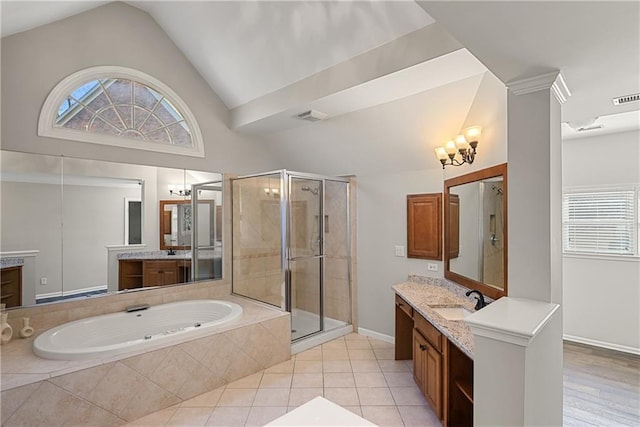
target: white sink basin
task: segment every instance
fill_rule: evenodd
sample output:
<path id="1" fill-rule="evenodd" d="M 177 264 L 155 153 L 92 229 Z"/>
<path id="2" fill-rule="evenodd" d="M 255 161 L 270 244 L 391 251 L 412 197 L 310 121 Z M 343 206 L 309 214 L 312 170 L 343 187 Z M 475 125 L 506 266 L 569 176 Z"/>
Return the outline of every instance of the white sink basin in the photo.
<path id="1" fill-rule="evenodd" d="M 443 317 L 448 320 L 461 320 L 466 317 L 472 313 L 463 307 L 435 307 L 432 309 Z"/>

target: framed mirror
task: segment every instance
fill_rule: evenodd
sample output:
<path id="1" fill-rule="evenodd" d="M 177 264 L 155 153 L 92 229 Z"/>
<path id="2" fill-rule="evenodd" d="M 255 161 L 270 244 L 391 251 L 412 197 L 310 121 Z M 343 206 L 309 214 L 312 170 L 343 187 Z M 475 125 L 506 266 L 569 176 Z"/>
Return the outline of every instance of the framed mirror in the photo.
<path id="1" fill-rule="evenodd" d="M 475 289 L 494 299 L 507 295 L 507 245 L 508 241 L 507 224 L 507 164 L 499 165 L 447 180 L 444 184 L 445 278 L 451 280 L 471 289 Z"/>
<path id="2" fill-rule="evenodd" d="M 161 250 L 188 250 L 192 248 L 192 232 L 196 216 L 192 210 L 192 200 L 161 200 L 159 210 L 160 237 L 159 246 Z M 222 241 L 222 216 L 221 205 L 216 204 L 215 194 L 209 199 L 201 199 L 197 200 L 199 219 L 200 231 L 196 239 L 199 246 L 201 241 L 208 241 L 207 246 L 213 247 Z M 219 185 L 213 191 L 218 193 L 222 191 Z M 197 190 L 201 193 L 205 190 Z"/>
<path id="3" fill-rule="evenodd" d="M 170 249 L 179 250 L 187 250 L 191 248 L 191 238 L 193 223 L 193 218 L 191 204 L 191 200 L 161 200 L 159 210 L 160 237 L 159 246 L 161 250 L 166 250 Z"/>

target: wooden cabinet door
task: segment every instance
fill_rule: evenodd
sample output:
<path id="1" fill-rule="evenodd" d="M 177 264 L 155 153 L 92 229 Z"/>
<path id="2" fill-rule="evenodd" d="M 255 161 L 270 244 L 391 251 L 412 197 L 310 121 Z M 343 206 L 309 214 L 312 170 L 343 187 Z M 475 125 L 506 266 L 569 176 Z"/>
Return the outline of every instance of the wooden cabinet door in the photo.
<path id="1" fill-rule="evenodd" d="M 432 346 L 427 343 L 427 346 L 424 371 L 425 371 L 424 394 L 432 406 L 438 417 L 440 420 L 442 417 L 442 356 Z"/>
<path id="2" fill-rule="evenodd" d="M 155 261 L 144 261 L 143 284 L 144 287 L 159 286 L 178 283 L 177 263 L 173 260 L 161 261 L 153 260 Z"/>
<path id="3" fill-rule="evenodd" d="M 22 266 L 16 266 L 12 267 L 7 267 L 0 270 L 0 279 L 1 283 L 0 290 L 0 301 L 6 305 L 6 308 L 15 307 L 20 307 L 22 304 Z"/>
<path id="4" fill-rule="evenodd" d="M 428 345 L 426 340 L 415 328 L 413 331 L 413 368 L 414 380 L 418 386 L 423 392 L 425 395 L 426 368 L 427 346 Z"/>
<path id="5" fill-rule="evenodd" d="M 141 288 L 143 285 L 143 260 L 119 260 L 119 290 Z"/>
<path id="6" fill-rule="evenodd" d="M 429 194 L 407 195 L 407 256 L 410 258 L 416 258 L 438 260 L 442 259 L 442 193 L 436 193 L 434 194 Z"/>
<path id="7" fill-rule="evenodd" d="M 414 329 L 414 356 L 414 379 L 423 394 L 434 410 L 439 419 L 442 419 L 442 356 L 417 329 Z"/>

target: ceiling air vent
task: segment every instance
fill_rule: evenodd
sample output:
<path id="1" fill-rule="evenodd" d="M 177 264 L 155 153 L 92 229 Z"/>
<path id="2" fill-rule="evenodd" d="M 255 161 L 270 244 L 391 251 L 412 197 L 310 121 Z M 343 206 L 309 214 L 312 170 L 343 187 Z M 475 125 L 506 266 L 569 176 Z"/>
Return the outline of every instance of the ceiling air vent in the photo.
<path id="1" fill-rule="evenodd" d="M 577 120 L 570 121 L 566 123 L 573 129 L 573 130 L 577 132 L 581 132 L 590 131 L 603 128 L 603 124 L 595 124 L 599 117 L 592 117 L 594 118 L 589 118 Z"/>
<path id="2" fill-rule="evenodd" d="M 601 125 L 593 125 L 595 126 L 583 127 L 577 128 L 576 131 L 579 132 L 591 131 L 594 130 L 601 129 L 605 126 Z"/>
<path id="3" fill-rule="evenodd" d="M 308 111 L 298 114 L 296 117 L 302 120 L 313 122 L 320 121 L 326 118 L 328 113 L 324 113 L 316 110 L 308 110 Z"/>
<path id="4" fill-rule="evenodd" d="M 640 92 L 639 94 L 635 94 L 623 96 L 615 98 L 613 98 L 613 104 L 616 105 L 620 105 L 629 103 L 633 102 L 637 102 L 640 101 Z"/>

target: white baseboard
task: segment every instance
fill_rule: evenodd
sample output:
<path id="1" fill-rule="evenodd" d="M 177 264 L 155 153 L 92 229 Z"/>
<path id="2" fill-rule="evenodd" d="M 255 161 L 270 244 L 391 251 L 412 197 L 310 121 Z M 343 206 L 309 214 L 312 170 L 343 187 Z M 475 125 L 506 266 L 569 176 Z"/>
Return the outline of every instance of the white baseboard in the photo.
<path id="1" fill-rule="evenodd" d="M 358 328 L 358 333 L 361 335 L 367 336 L 385 342 L 393 344 L 395 344 L 395 337 L 384 334 L 379 333 L 375 331 L 370 330 L 363 328 Z"/>
<path id="2" fill-rule="evenodd" d="M 36 295 L 36 299 L 52 298 L 53 297 L 69 296 L 83 293 L 103 290 L 107 290 L 107 285 L 100 285 L 98 286 L 90 287 L 76 290 L 67 292 L 60 292 L 60 291 L 48 293 L 38 294 Z"/>
<path id="3" fill-rule="evenodd" d="M 611 343 L 579 337 L 565 334 L 563 337 L 564 340 L 579 343 L 618 351 L 638 355 L 640 355 L 640 348 L 636 348 L 617 344 Z"/>

